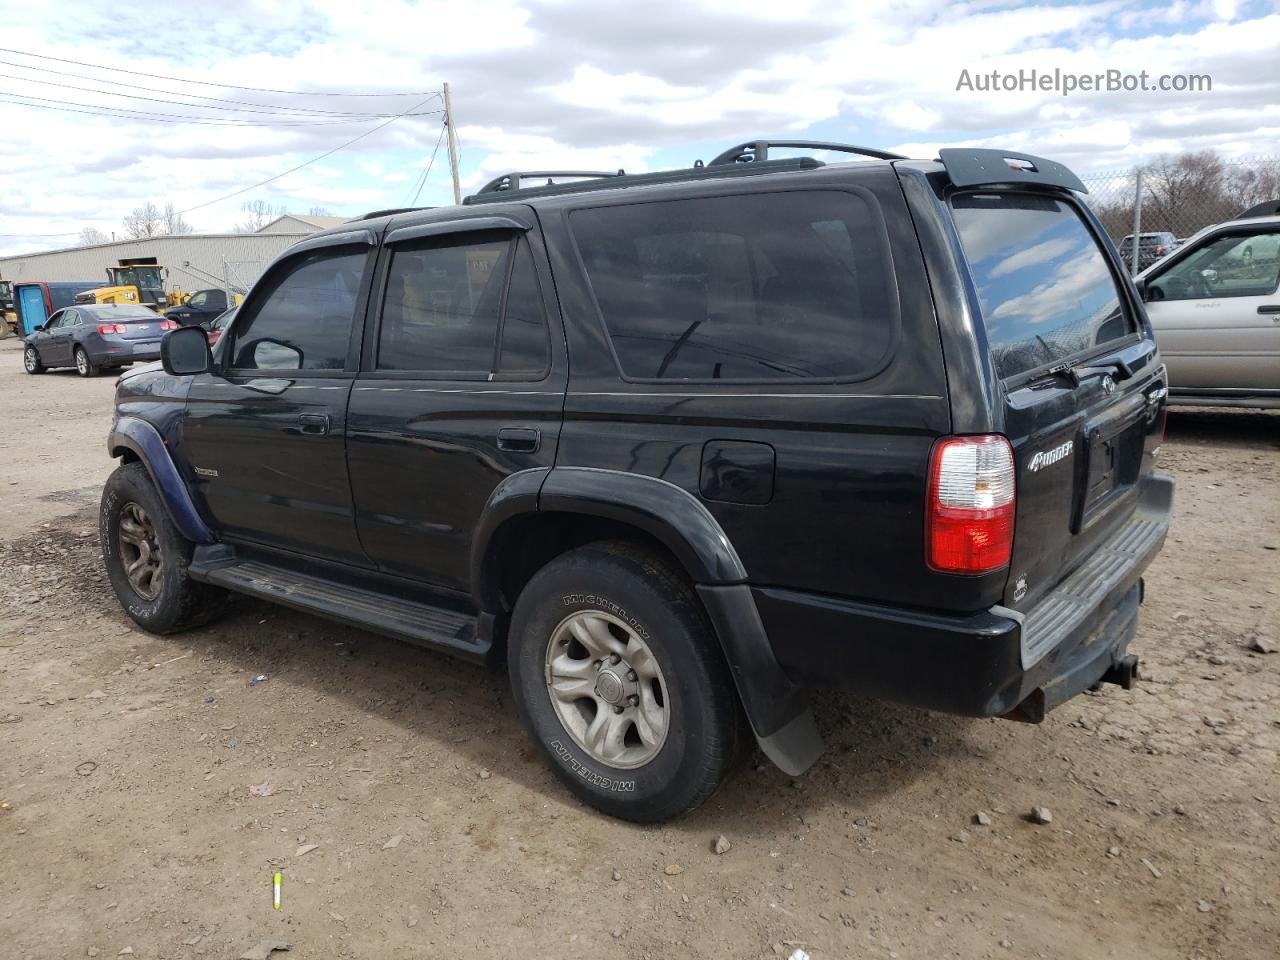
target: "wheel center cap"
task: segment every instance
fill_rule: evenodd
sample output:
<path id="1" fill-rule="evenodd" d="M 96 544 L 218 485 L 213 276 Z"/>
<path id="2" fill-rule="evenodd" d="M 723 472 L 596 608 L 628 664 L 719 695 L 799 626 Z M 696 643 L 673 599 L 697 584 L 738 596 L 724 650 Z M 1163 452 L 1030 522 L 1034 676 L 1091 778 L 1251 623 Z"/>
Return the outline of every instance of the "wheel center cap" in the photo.
<path id="1" fill-rule="evenodd" d="M 621 677 L 609 669 L 602 669 L 598 674 L 596 680 L 596 692 L 602 699 L 611 704 L 617 704 L 622 700 L 624 691 L 624 683 Z"/>

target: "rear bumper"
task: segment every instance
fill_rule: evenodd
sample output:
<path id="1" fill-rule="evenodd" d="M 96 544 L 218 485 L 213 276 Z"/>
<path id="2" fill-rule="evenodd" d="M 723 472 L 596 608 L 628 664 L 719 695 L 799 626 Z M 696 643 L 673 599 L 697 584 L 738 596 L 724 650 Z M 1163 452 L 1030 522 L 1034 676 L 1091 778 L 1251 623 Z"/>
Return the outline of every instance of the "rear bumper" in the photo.
<path id="1" fill-rule="evenodd" d="M 1163 545 L 1171 513 L 1173 480 L 1156 473 L 1142 479 L 1135 513 L 1077 569 L 1029 610 L 1019 613 L 1001 608 L 964 615 L 931 613 L 771 588 L 755 588 L 752 593 L 777 660 L 792 682 L 895 700 L 935 710 L 975 716 L 1003 716 L 1026 702 L 1030 720 L 1091 686 L 1122 661 L 1136 629 L 1142 574 Z"/>

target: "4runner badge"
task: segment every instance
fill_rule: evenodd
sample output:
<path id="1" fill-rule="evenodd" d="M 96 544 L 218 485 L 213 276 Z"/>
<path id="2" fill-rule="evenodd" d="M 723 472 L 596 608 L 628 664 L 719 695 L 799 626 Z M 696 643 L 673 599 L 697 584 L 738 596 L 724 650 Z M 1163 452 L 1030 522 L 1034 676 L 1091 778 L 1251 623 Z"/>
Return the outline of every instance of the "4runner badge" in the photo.
<path id="1" fill-rule="evenodd" d="M 1027 470 L 1035 472 L 1044 467 L 1050 466 L 1070 456 L 1073 449 L 1074 441 L 1068 441 L 1050 450 L 1036 452 L 1028 463 Z"/>

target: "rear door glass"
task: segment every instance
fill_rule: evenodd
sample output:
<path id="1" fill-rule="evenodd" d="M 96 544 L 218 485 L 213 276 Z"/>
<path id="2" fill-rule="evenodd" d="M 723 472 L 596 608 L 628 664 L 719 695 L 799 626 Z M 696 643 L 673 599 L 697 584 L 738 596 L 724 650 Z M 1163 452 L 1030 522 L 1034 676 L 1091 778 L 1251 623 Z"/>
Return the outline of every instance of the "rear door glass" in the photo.
<path id="1" fill-rule="evenodd" d="M 1115 278 L 1098 243 L 1074 208 L 1059 200 L 1025 194 L 961 194 L 952 198 L 953 215 L 976 288 L 997 375 L 1008 378 L 1085 354 L 1094 353 L 1111 341 L 1122 339 L 1136 329 L 1124 310 Z"/>

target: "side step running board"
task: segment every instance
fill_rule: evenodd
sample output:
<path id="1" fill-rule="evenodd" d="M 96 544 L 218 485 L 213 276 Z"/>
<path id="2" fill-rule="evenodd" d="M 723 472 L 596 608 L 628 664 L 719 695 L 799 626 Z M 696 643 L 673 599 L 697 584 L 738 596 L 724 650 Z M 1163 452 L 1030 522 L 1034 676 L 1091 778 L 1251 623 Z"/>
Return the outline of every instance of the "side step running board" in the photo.
<path id="1" fill-rule="evenodd" d="M 198 552 L 188 570 L 192 579 L 270 601 L 383 634 L 415 644 L 444 649 L 470 660 L 483 662 L 491 644 L 477 635 L 477 618 L 460 612 L 278 567 L 255 560 L 215 560 L 202 564 Z"/>

